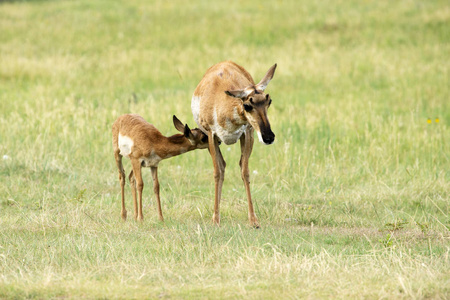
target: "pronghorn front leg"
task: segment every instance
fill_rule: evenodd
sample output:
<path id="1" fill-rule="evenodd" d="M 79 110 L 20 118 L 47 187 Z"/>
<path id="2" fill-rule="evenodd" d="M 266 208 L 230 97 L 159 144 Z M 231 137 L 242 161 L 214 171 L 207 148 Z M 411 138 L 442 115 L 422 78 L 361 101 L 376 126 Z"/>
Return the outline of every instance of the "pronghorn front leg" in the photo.
<path id="1" fill-rule="evenodd" d="M 157 206 L 160 220 L 163 221 L 165 221 L 164 220 L 161 207 L 160 196 L 160 189 L 159 182 L 157 174 L 157 167 L 151 167 L 151 171 L 153 180 L 153 187 L 154 193 L 156 197 L 157 202 Z"/>
<path id="2" fill-rule="evenodd" d="M 240 140 L 241 150 L 241 158 L 239 164 L 241 168 L 241 174 L 243 182 L 245 187 L 248 200 L 248 204 L 249 212 L 248 210 L 250 224 L 255 228 L 259 228 L 259 223 L 255 213 L 254 212 L 250 189 L 249 169 L 248 165 L 250 156 L 252 151 L 254 139 L 253 138 L 253 127 L 248 127 L 245 133 L 241 136 Z"/>
<path id="3" fill-rule="evenodd" d="M 209 145 L 209 151 L 213 161 L 214 168 L 215 190 L 215 195 L 214 212 L 212 220 L 215 225 L 220 225 L 220 204 L 221 194 L 224 178 L 224 174 L 226 165 L 222 155 L 220 151 L 218 138 L 211 132 L 208 139 Z"/>

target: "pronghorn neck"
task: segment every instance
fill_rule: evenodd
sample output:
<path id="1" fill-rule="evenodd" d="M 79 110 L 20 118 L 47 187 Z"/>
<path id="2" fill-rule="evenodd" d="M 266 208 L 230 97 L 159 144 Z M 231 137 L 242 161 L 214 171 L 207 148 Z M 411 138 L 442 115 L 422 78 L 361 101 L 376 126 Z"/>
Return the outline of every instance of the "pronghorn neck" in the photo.
<path id="1" fill-rule="evenodd" d="M 166 141 L 165 146 L 165 150 L 166 154 L 165 157 L 162 157 L 163 159 L 169 157 L 176 156 L 195 149 L 197 148 L 183 135 L 181 134 L 177 134 L 167 137 L 165 137 Z"/>

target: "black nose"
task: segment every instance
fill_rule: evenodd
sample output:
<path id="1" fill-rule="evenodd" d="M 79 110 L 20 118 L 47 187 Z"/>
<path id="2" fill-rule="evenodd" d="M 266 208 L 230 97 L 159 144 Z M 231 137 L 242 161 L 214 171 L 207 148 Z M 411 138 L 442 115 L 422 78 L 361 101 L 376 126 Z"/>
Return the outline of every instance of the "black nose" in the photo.
<path id="1" fill-rule="evenodd" d="M 271 144 L 273 143 L 275 138 L 275 134 L 271 131 L 267 133 L 262 135 L 262 138 L 265 144 Z"/>

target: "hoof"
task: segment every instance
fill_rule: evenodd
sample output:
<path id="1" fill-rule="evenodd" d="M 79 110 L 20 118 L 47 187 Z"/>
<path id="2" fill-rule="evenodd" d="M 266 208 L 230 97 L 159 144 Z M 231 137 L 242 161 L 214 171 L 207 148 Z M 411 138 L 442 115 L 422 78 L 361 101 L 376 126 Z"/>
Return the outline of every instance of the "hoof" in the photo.
<path id="1" fill-rule="evenodd" d="M 212 218 L 212 223 L 215 225 L 220 226 L 220 215 L 218 214 L 214 214 Z"/>
<path id="2" fill-rule="evenodd" d="M 255 229 L 260 229 L 260 227 L 259 223 L 252 223 L 251 226 Z"/>
<path id="3" fill-rule="evenodd" d="M 257 216 L 252 215 L 254 216 L 252 216 L 249 218 L 250 224 L 253 228 L 258 229 L 260 228 L 260 225 L 257 218 L 255 217 Z"/>

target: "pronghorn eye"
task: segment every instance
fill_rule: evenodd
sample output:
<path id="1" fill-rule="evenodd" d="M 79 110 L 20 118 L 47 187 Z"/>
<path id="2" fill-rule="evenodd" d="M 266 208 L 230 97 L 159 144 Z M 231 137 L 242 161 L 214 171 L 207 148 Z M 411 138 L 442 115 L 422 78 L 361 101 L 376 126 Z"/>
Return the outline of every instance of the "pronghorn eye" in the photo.
<path id="1" fill-rule="evenodd" d="M 252 106 L 247 104 L 243 104 L 245 111 L 249 112 L 254 108 Z"/>

